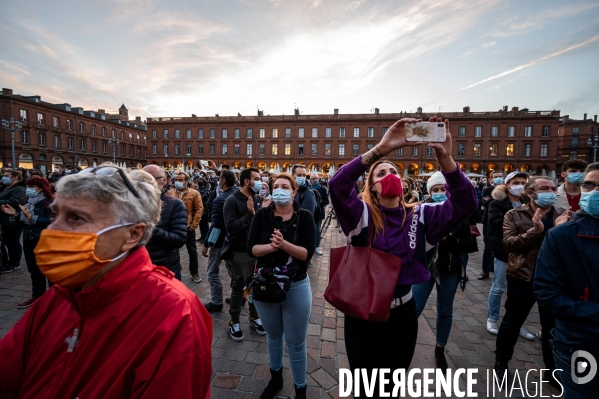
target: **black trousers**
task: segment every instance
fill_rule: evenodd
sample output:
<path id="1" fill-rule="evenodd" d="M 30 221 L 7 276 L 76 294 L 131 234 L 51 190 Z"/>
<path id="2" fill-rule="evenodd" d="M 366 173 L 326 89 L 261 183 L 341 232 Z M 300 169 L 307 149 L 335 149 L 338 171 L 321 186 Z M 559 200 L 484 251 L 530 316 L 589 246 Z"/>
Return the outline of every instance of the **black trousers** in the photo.
<path id="1" fill-rule="evenodd" d="M 198 274 L 199 270 L 198 256 L 195 238 L 195 231 L 188 231 L 186 244 L 186 248 L 188 252 L 189 258 L 189 268 L 190 274 Z"/>
<path id="2" fill-rule="evenodd" d="M 199 226 L 200 230 L 200 238 L 204 239 L 206 238 L 206 234 L 209 228 L 209 212 L 205 211 L 201 219 L 200 220 Z"/>
<path id="3" fill-rule="evenodd" d="M 37 265 L 36 260 L 34 253 L 34 250 L 39 240 L 23 240 L 23 251 L 25 258 L 28 270 L 31 276 L 32 284 L 32 297 L 37 298 L 44 294 L 48 286 L 52 286 L 52 283 L 49 283 L 44 274 L 42 273 Z"/>
<path id="4" fill-rule="evenodd" d="M 2 248 L 3 266 L 19 267 L 22 254 L 22 247 L 20 241 L 22 226 L 18 223 L 13 225 L 3 225 L 2 228 L 3 233 L 2 244 Z"/>
<path id="5" fill-rule="evenodd" d="M 536 301 L 533 292 L 533 281 L 528 282 L 507 274 L 507 299 L 505 305 L 505 313 L 499 329 L 496 341 L 496 360 L 508 362 L 513 356 L 514 348 L 519 336 L 520 329 L 525 321 Z M 551 330 L 555 327 L 555 318 L 545 312 L 540 308 L 540 320 L 542 331 L 542 352 L 543 358 L 546 368 L 553 370 L 555 367 L 551 346 L 549 342 Z"/>
<path id="6" fill-rule="evenodd" d="M 488 232 L 484 229 L 483 239 L 484 243 L 484 247 L 482 261 L 482 270 L 483 274 L 487 274 L 494 271 L 493 254 L 489 248 L 488 239 Z"/>
<path id="7" fill-rule="evenodd" d="M 344 323 L 345 341 L 346 349 L 351 371 L 357 368 L 364 368 L 369 370 L 369 376 L 373 368 L 388 368 L 392 371 L 398 369 L 406 369 L 406 376 L 410 366 L 415 349 L 418 331 L 418 320 L 415 300 L 413 298 L 405 304 L 391 310 L 389 319 L 385 322 L 372 322 L 354 318 L 346 315 Z M 360 397 L 366 397 L 363 384 L 360 390 Z M 377 385 L 374 397 L 378 397 L 379 391 Z"/>

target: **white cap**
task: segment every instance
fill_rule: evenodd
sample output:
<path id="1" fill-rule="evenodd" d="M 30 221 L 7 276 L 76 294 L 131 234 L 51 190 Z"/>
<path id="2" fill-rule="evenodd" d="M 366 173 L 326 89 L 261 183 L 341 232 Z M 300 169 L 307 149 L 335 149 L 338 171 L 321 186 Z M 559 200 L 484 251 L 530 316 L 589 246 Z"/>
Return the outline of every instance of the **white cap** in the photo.
<path id="1" fill-rule="evenodd" d="M 439 171 L 433 174 L 429 179 L 427 183 L 427 190 L 430 195 L 431 188 L 436 185 L 441 184 L 445 185 L 446 181 L 444 175 Z"/>
<path id="2" fill-rule="evenodd" d="M 530 175 L 529 174 L 529 173 L 522 171 L 514 171 L 507 175 L 505 182 L 506 184 L 512 179 L 518 176 L 525 177 L 527 180 Z"/>

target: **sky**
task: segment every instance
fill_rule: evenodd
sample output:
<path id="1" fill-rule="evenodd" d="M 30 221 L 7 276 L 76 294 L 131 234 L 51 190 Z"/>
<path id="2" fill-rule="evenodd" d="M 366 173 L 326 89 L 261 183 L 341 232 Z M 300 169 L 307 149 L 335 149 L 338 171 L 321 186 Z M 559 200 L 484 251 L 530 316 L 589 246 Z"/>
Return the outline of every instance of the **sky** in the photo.
<path id="1" fill-rule="evenodd" d="M 564 1 L 448 0 L 239 0 L 235 1 L 219 0 L 121 0 L 89 1 L 1 0 L 0 23 L 0 85 L 23 95 L 40 95 L 44 101 L 69 104 L 91 110 L 116 111 L 123 102 L 132 116 L 152 117 L 171 116 L 255 115 L 259 108 L 266 115 L 292 114 L 297 106 L 302 114 L 331 114 L 336 107 L 340 113 L 371 113 L 378 107 L 381 113 L 407 111 L 443 112 L 460 111 L 466 105 L 476 112 L 500 110 L 504 105 L 537 110 L 561 110 L 561 114 L 580 120 L 584 113 L 599 114 L 599 0 Z"/>

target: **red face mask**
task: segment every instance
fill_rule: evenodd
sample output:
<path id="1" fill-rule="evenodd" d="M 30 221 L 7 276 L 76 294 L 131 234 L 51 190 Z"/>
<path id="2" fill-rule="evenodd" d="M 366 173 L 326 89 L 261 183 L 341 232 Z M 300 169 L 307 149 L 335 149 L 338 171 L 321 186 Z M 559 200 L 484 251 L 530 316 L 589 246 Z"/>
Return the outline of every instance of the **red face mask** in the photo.
<path id="1" fill-rule="evenodd" d="M 396 197 L 402 195 L 403 189 L 401 179 L 399 176 L 390 173 L 377 183 L 381 183 L 381 196 L 390 197 Z"/>

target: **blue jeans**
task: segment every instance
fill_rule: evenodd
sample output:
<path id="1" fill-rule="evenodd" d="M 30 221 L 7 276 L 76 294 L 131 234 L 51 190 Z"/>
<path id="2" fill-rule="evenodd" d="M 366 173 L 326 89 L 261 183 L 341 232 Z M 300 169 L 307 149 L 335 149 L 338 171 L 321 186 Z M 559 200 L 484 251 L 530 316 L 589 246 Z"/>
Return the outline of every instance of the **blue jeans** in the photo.
<path id="1" fill-rule="evenodd" d="M 460 276 L 460 273 L 440 273 L 440 285 L 437 285 L 437 318 L 436 325 L 437 331 L 436 336 L 437 344 L 444 347 L 447 343 L 451 328 L 453 313 L 453 303 Z M 417 315 L 420 316 L 425 306 L 433 288 L 436 284 L 434 277 L 431 277 L 427 282 L 415 285 L 412 287 L 416 303 Z"/>
<path id="2" fill-rule="evenodd" d="M 316 248 L 320 247 L 321 237 L 321 230 L 322 220 L 318 220 L 318 221 L 316 224 L 316 241 L 315 246 Z"/>
<path id="3" fill-rule="evenodd" d="M 497 321 L 499 318 L 502 294 L 507 290 L 507 282 L 506 275 L 507 263 L 497 259 L 494 259 L 494 271 L 492 287 L 489 292 L 488 303 L 488 318 Z"/>
<path id="4" fill-rule="evenodd" d="M 577 384 L 573 382 L 571 374 L 571 360 L 572 354 L 564 351 L 555 344 L 553 347 L 553 353 L 556 370 L 557 370 L 556 375 L 559 379 L 564 391 L 563 397 L 566 399 L 585 399 L 596 398 L 599 391 L 599 376 L 596 375 L 593 380 L 585 384 Z"/>
<path id="5" fill-rule="evenodd" d="M 280 370 L 283 366 L 284 341 L 287 345 L 294 382 L 298 388 L 306 386 L 307 358 L 306 339 L 312 303 L 312 294 L 309 279 L 307 276 L 304 280 L 292 283 L 285 300 L 281 303 L 269 303 L 253 301 L 267 334 L 267 343 L 271 370 Z"/>

